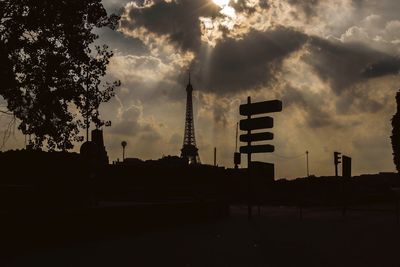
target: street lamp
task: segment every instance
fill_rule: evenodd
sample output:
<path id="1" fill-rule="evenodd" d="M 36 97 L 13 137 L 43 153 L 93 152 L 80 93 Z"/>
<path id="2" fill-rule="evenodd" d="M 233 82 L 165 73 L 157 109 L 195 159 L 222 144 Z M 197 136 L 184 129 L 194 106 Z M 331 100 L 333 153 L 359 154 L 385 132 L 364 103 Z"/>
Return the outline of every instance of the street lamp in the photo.
<path id="1" fill-rule="evenodd" d="M 126 141 L 122 141 L 121 144 L 123 152 L 123 157 L 122 158 L 124 162 L 125 156 L 125 147 L 127 146 L 127 142 Z"/>

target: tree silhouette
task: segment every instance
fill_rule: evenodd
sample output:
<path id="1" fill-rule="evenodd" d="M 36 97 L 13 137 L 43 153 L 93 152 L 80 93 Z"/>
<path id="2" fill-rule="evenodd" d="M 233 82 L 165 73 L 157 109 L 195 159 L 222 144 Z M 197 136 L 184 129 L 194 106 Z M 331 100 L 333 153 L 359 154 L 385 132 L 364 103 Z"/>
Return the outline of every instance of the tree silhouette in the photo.
<path id="1" fill-rule="evenodd" d="M 100 89 L 100 78 L 106 74 L 106 67 L 109 63 L 109 59 L 113 56 L 112 52 L 108 51 L 108 47 L 104 45 L 103 47 L 97 46 L 95 48 L 97 53 L 96 57 L 91 57 L 87 65 L 83 67 L 80 81 L 83 88 L 85 88 L 85 92 L 75 101 L 75 104 L 81 112 L 84 119 L 84 122 L 79 121 L 81 127 L 86 129 L 86 138 L 88 141 L 90 121 L 92 121 L 95 125 L 98 128 L 104 125 L 109 126 L 111 122 L 105 122 L 99 118 L 99 111 L 98 109 L 101 103 L 109 101 L 112 96 L 114 96 L 114 89 L 121 85 L 120 81 L 116 81 L 112 83 L 106 82 L 103 86 L 103 90 Z"/>
<path id="2" fill-rule="evenodd" d="M 392 122 L 391 120 L 392 126 L 392 133 L 391 140 L 393 152 L 393 160 L 397 171 L 400 172 L 400 90 L 396 95 L 397 109 L 396 113 L 392 118 Z"/>
<path id="3" fill-rule="evenodd" d="M 98 37 L 92 29 L 106 26 L 113 28 L 117 25 L 118 17 L 114 15 L 108 16 L 100 0 L 65 1 L 61 0 L 0 0 L 0 81 L 0 94 L 6 101 L 8 110 L 20 120 L 18 128 L 25 134 L 34 134 L 34 147 L 39 148 L 46 142 L 49 149 L 59 148 L 63 150 L 73 148 L 72 141 L 80 141 L 84 138 L 79 135 L 79 128 L 88 126 L 91 120 L 98 128 L 105 123 L 100 119 L 98 109 L 100 104 L 107 101 L 112 97 L 114 88 L 120 84 L 119 82 L 101 84 L 101 79 L 105 74 L 107 65 L 112 54 L 106 46 L 93 47 L 93 43 Z M 81 122 L 84 117 L 86 122 Z"/>

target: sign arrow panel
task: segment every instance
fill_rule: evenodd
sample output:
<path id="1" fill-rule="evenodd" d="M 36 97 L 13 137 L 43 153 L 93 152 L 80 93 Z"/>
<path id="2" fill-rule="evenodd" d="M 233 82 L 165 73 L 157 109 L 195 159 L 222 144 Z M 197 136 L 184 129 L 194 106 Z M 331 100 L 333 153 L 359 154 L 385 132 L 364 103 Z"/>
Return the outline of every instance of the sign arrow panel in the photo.
<path id="1" fill-rule="evenodd" d="M 256 145 L 252 146 L 241 146 L 240 149 L 240 153 L 244 154 L 257 153 L 269 153 L 274 152 L 274 146 L 272 145 Z"/>
<path id="2" fill-rule="evenodd" d="M 278 100 L 271 100 L 269 101 L 259 102 L 247 104 L 240 105 L 240 110 L 239 108 L 240 115 L 246 116 L 259 114 L 266 113 L 278 112 L 282 111 L 282 101 Z"/>
<path id="3" fill-rule="evenodd" d="M 272 128 L 273 126 L 273 118 L 267 116 L 265 117 L 255 118 L 249 119 L 245 119 L 240 121 L 240 130 L 246 131 L 253 130 L 268 128 Z"/>
<path id="4" fill-rule="evenodd" d="M 249 134 L 251 135 L 246 134 L 240 135 L 240 141 L 243 142 L 249 142 L 260 141 L 269 140 L 273 140 L 274 136 L 274 134 L 270 132 L 262 132 L 264 133 L 259 133 Z"/>

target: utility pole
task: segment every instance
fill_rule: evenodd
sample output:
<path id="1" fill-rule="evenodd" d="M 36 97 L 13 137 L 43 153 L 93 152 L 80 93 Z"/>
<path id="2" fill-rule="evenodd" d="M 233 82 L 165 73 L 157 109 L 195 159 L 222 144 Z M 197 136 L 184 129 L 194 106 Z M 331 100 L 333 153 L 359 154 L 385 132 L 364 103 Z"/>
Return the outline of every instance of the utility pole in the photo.
<path id="1" fill-rule="evenodd" d="M 217 166 L 216 157 L 217 149 L 218 148 L 214 147 L 214 166 Z"/>
<path id="2" fill-rule="evenodd" d="M 307 176 L 308 178 L 310 176 L 309 171 L 309 152 L 307 149 L 306 154 L 306 162 Z"/>

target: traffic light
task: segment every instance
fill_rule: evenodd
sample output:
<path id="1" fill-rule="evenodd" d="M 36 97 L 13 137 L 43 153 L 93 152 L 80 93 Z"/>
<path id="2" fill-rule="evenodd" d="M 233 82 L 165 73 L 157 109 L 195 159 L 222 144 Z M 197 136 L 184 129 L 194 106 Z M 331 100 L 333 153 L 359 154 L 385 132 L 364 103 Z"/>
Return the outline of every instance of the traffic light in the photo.
<path id="1" fill-rule="evenodd" d="M 337 165 L 341 163 L 341 153 L 337 152 L 334 152 L 334 164 Z"/>
<path id="2" fill-rule="evenodd" d="M 335 172 L 335 176 L 338 177 L 338 164 L 342 163 L 341 162 L 341 153 L 335 151 L 334 154 L 334 158 Z"/>

